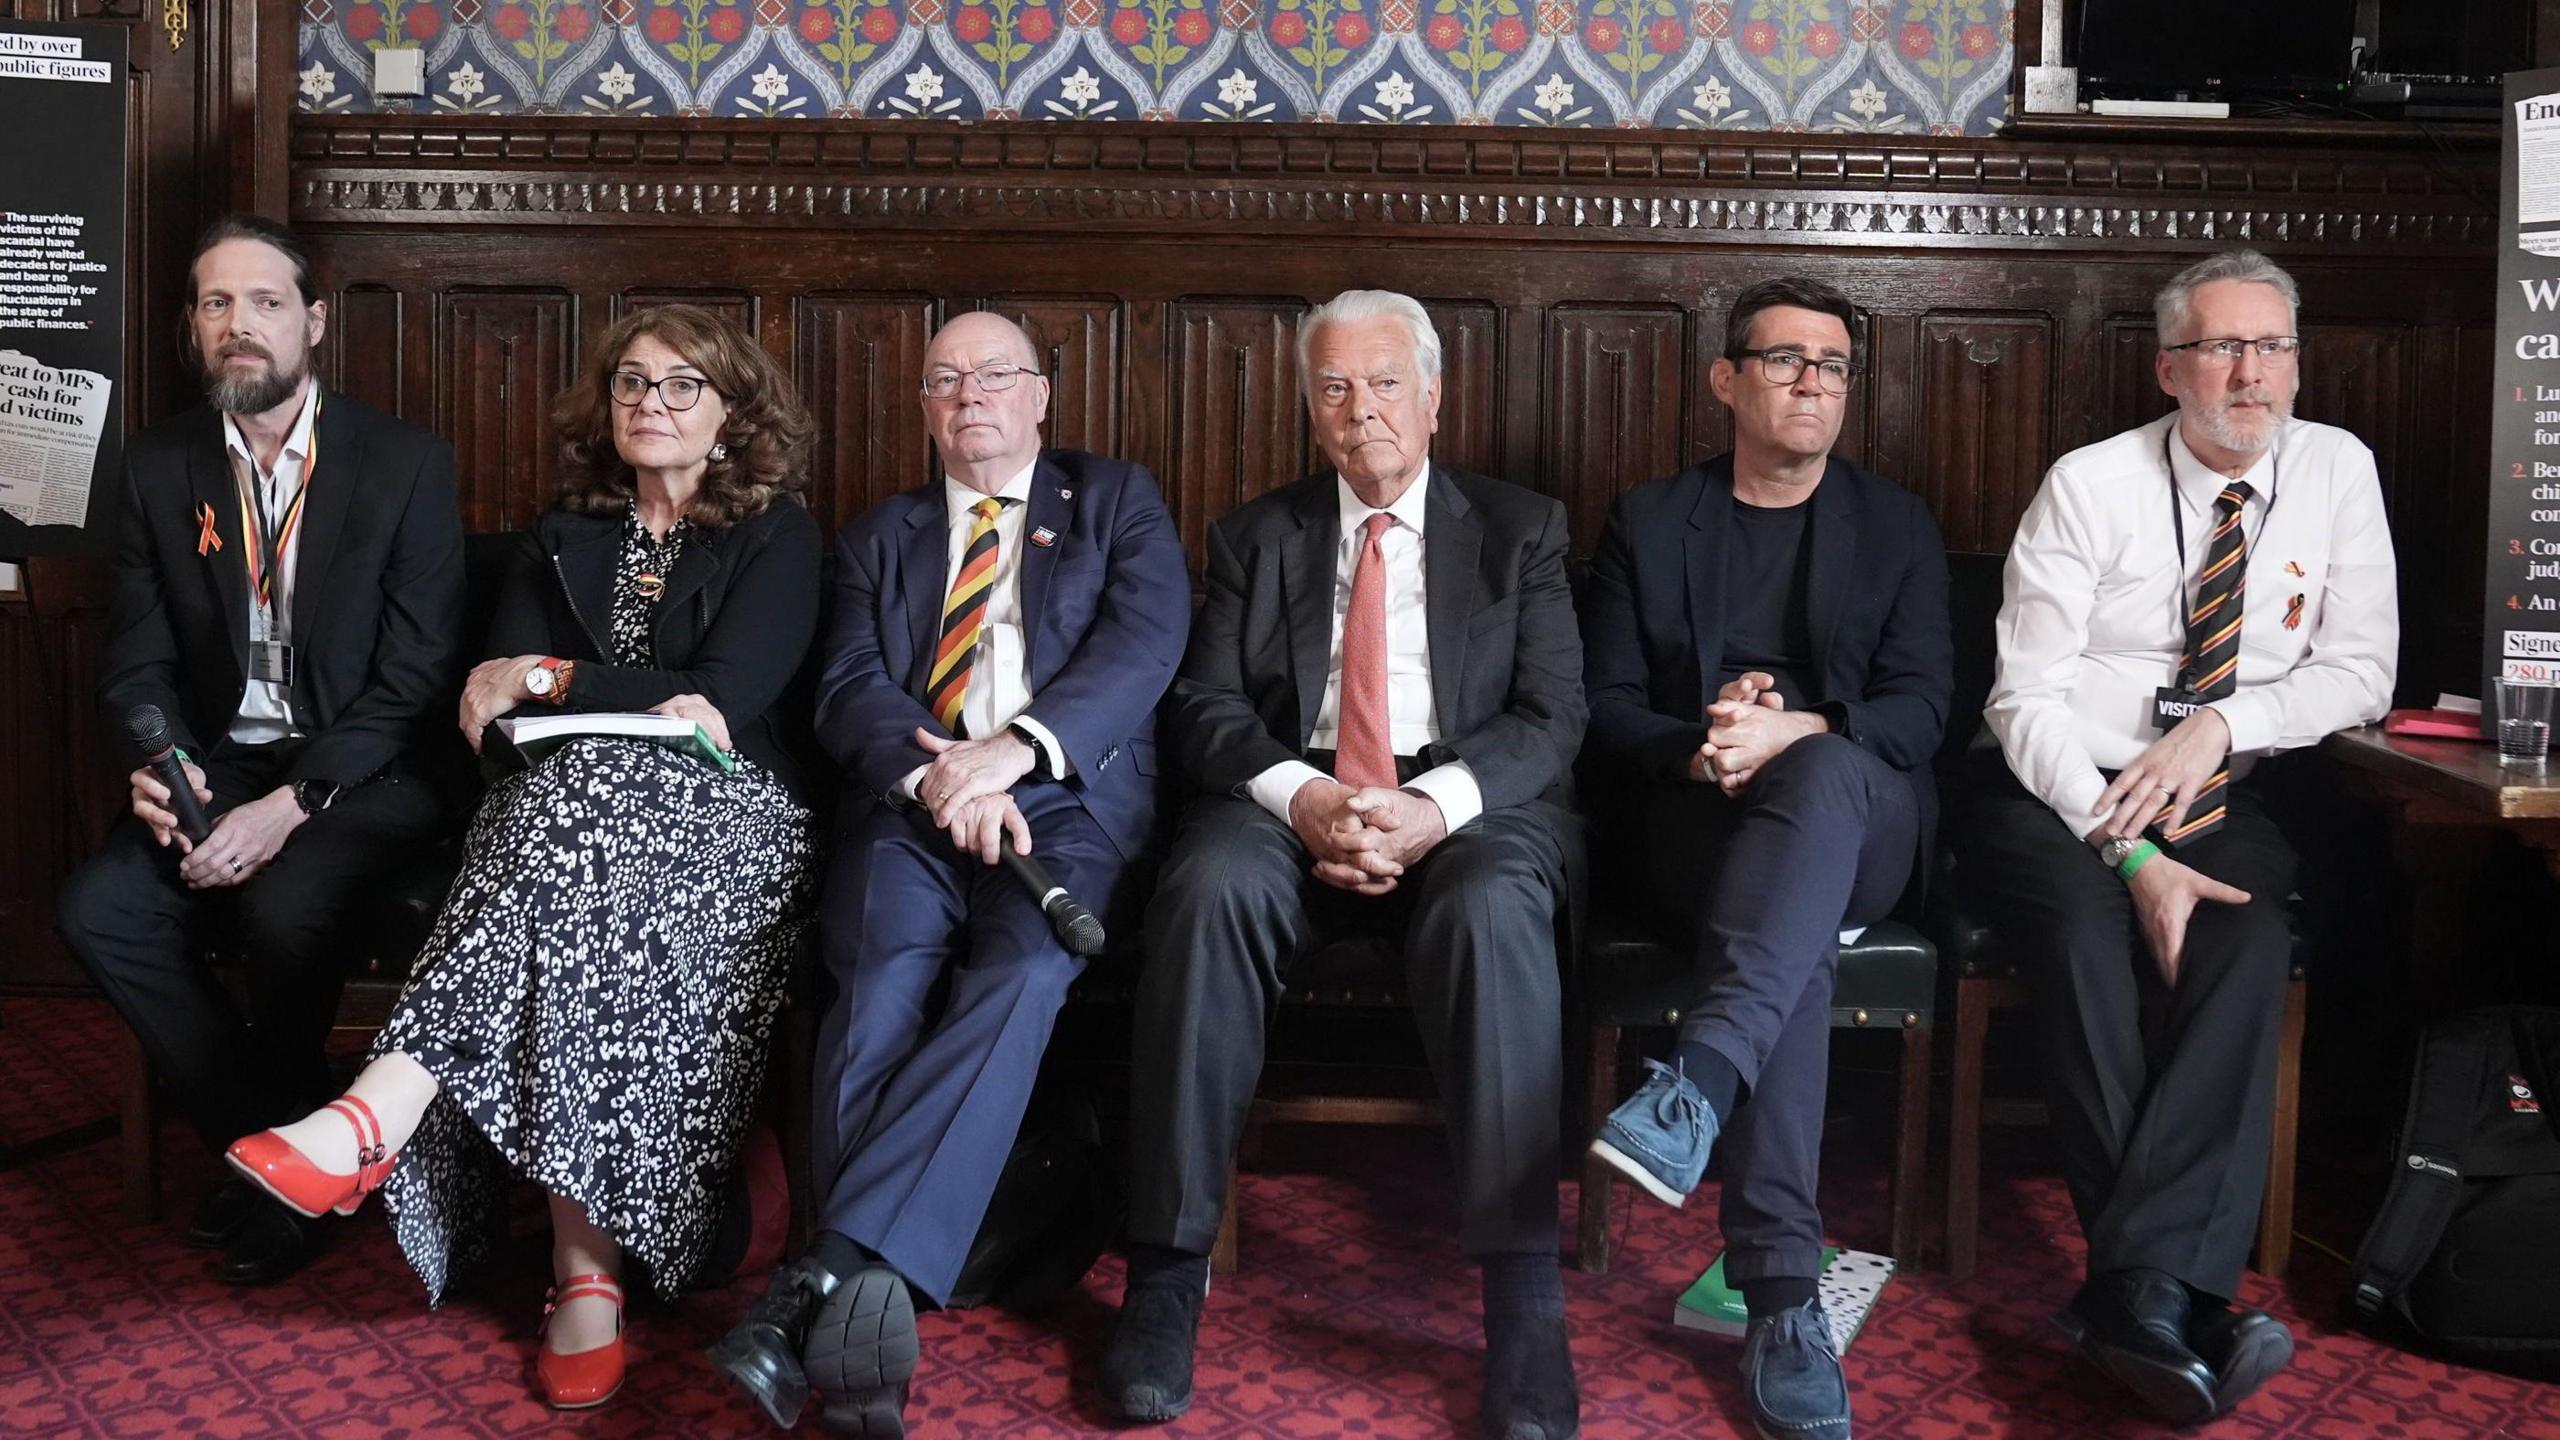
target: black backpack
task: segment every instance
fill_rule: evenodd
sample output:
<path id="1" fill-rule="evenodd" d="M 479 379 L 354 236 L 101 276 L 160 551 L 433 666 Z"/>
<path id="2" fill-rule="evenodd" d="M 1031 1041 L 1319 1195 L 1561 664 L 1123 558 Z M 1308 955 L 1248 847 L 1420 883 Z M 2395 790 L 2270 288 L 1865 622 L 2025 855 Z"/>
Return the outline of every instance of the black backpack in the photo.
<path id="1" fill-rule="evenodd" d="M 2353 1262 L 2349 1300 L 2357 1321 L 2369 1330 L 2467 1364 L 2545 1378 L 2560 1372 L 2560 1009 L 2513 1006 L 2466 1011 L 2431 1025 L 2420 1046 L 2391 1187 Z"/>

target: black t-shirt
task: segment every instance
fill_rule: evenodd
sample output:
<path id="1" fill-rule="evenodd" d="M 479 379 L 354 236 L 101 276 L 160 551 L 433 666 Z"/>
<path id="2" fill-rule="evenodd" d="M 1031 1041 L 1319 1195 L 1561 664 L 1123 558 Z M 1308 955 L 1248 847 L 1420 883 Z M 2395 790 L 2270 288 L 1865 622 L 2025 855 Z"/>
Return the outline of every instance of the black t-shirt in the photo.
<path id="1" fill-rule="evenodd" d="M 1808 523 L 1810 500 L 1783 509 L 1750 505 L 1737 497 L 1732 501 L 1733 521 L 1726 547 L 1724 584 L 1725 640 L 1715 689 L 1754 669 L 1771 674 L 1788 709 L 1802 709 L 1809 703 L 1807 680 L 1813 661 L 1806 602 L 1809 574 Z"/>

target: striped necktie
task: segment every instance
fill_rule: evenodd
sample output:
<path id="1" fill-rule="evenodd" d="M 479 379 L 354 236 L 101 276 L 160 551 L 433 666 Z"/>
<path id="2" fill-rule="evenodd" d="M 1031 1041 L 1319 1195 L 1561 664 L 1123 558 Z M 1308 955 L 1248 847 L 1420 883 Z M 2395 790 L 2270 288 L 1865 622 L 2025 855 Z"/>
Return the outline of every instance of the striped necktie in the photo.
<path id="1" fill-rule="evenodd" d="M 2241 627 L 2245 604 L 2245 539 L 2241 524 L 2243 508 L 2253 492 L 2245 481 L 2234 481 L 2217 496 L 2203 570 L 2187 625 L 2186 650 L 2181 663 L 2180 684 L 2202 703 L 2227 698 L 2235 692 Z M 2225 818 L 2229 771 L 2227 763 L 2202 785 L 2186 806 L 2186 823 L 2162 832 L 2162 839 L 2173 845 L 2218 831 Z M 2154 822 L 2165 825 L 2169 810 L 2166 806 Z"/>
<path id="2" fill-rule="evenodd" d="M 926 689 L 926 705 L 943 726 L 957 736 L 961 731 L 961 718 L 998 559 L 997 518 L 1008 501 L 990 496 L 974 503 L 968 512 L 975 517 L 944 606 L 939 640 Z"/>

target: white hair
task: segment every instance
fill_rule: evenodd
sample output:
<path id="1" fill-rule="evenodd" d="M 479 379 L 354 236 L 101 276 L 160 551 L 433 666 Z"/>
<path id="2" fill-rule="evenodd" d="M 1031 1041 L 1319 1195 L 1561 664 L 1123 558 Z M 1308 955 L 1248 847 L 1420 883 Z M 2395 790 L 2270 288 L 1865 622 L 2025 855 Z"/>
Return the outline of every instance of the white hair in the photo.
<path id="1" fill-rule="evenodd" d="M 2192 322 L 2192 298 L 2195 291 L 2212 282 L 2231 281 L 2265 284 L 2276 290 L 2288 308 L 2288 330 L 2295 327 L 2300 295 L 2294 278 L 2259 252 L 2244 248 L 2211 255 L 2180 272 L 2158 291 L 2153 302 L 2158 343 L 2166 347 L 2174 334 L 2183 336 Z"/>
<path id="2" fill-rule="evenodd" d="M 1426 383 L 1439 378 L 1443 353 L 1434 327 L 1422 304 L 1402 293 L 1380 290 L 1346 290 L 1306 314 L 1299 323 L 1295 336 L 1296 356 L 1303 387 L 1312 391 L 1313 377 L 1309 356 L 1313 337 L 1322 327 L 1385 318 L 1401 321 L 1408 330 L 1420 379 Z"/>

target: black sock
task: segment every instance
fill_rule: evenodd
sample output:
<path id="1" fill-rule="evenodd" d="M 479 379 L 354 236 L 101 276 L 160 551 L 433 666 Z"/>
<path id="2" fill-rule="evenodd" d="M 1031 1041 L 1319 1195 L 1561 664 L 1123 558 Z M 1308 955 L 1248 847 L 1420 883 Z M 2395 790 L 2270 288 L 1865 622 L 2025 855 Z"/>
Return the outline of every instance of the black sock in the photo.
<path id="1" fill-rule="evenodd" d="M 1673 1055 L 1675 1067 L 1681 1069 L 1690 1084 L 1698 1090 L 1716 1116 L 1720 1126 L 1731 1117 L 1742 1089 L 1741 1076 L 1735 1066 L 1718 1051 L 1700 1042 L 1683 1040 L 1675 1045 Z"/>
<path id="2" fill-rule="evenodd" d="M 1205 1292 L 1208 1275 L 1208 1257 L 1204 1254 L 1151 1243 L 1132 1241 L 1127 1246 L 1127 1289 L 1134 1290 L 1144 1286 L 1163 1285 L 1198 1294 Z"/>
<path id="3" fill-rule="evenodd" d="M 1564 1300 L 1560 1267 L 1554 1252 L 1497 1252 L 1476 1257 L 1480 1268 L 1484 1310 L 1489 1324 L 1498 1317 L 1561 1315 Z"/>
<path id="4" fill-rule="evenodd" d="M 1817 1281 L 1812 1277 L 1770 1276 L 1741 1280 L 1737 1285 L 1743 1294 L 1748 1316 L 1757 1319 L 1799 1308 L 1817 1297 Z"/>
<path id="5" fill-rule="evenodd" d="M 870 1253 L 849 1237 L 831 1230 L 820 1230 L 813 1235 L 809 1251 L 805 1258 L 840 1281 L 869 1263 Z"/>

